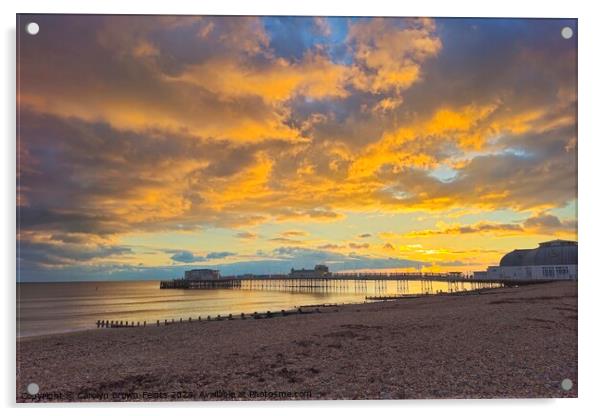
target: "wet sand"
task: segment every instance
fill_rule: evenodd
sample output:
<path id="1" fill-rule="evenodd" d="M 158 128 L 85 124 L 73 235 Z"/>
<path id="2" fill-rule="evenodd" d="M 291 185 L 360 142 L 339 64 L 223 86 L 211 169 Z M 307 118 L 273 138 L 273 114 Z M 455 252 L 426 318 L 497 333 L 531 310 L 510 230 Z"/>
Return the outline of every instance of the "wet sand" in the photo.
<path id="1" fill-rule="evenodd" d="M 475 295 L 443 295 L 366 304 L 323 308 L 317 313 L 258 319 L 184 323 L 158 327 L 98 329 L 73 333 L 26 338 L 17 341 L 17 401 L 221 400 L 487 398 L 548 397 L 577 397 L 577 282 L 560 282 L 512 288 L 494 289 Z M 25 393 L 30 382 L 40 386 L 39 395 L 31 396 Z M 573 387 L 568 392 L 561 388 L 562 379 L 572 379 Z"/>

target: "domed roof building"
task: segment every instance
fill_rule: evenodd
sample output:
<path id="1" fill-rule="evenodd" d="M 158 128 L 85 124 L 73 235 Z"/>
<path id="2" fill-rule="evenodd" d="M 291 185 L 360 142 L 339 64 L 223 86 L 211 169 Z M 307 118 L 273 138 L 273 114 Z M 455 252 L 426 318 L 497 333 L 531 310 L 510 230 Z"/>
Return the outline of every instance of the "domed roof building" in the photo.
<path id="1" fill-rule="evenodd" d="M 577 242 L 565 240 L 553 240 L 546 242 L 540 243 L 538 248 L 532 249 L 517 249 L 503 256 L 500 262 L 500 267 L 532 266 L 547 265 L 562 265 L 577 264 L 578 255 Z"/>
<path id="2" fill-rule="evenodd" d="M 540 243 L 538 248 L 530 249 L 516 249 L 502 257 L 498 266 L 490 266 L 486 272 L 475 272 L 474 277 L 478 279 L 498 280 L 527 281 L 538 280 L 542 281 L 561 280 L 577 280 L 578 246 L 576 241 L 562 240 L 553 240 Z"/>

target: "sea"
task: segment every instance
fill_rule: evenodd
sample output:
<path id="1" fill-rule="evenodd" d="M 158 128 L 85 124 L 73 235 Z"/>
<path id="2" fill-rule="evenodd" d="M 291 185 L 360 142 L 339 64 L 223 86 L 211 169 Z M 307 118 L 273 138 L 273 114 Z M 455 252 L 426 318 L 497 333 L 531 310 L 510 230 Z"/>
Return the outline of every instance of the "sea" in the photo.
<path id="1" fill-rule="evenodd" d="M 105 281 L 93 282 L 17 283 L 17 337 L 25 337 L 84 330 L 96 328 L 97 320 L 113 320 L 156 324 L 157 320 L 185 319 L 220 315 L 273 311 L 310 305 L 364 303 L 367 296 L 386 296 L 399 295 L 401 290 L 405 295 L 418 294 L 424 292 L 424 284 L 419 281 L 409 281 L 400 289 L 400 284 L 394 281 L 385 282 L 383 286 L 371 281 L 359 287 L 350 281 L 345 288 L 304 288 L 290 289 L 259 287 L 235 289 L 160 289 L 160 281 Z M 448 284 L 444 282 L 431 282 L 430 292 L 448 291 Z M 472 290 L 471 283 L 460 283 L 456 290 Z"/>

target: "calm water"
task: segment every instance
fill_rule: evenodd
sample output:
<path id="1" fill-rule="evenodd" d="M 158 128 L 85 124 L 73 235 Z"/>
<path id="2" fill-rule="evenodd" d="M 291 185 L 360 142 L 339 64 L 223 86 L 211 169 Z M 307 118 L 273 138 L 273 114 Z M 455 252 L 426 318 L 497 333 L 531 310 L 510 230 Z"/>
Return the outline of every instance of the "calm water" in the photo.
<path id="1" fill-rule="evenodd" d="M 230 289 L 196 290 L 159 289 L 159 281 L 137 281 L 133 282 L 85 282 L 63 283 L 22 283 L 17 285 L 17 336 L 30 336 L 95 328 L 97 320 L 146 321 L 150 323 L 165 319 L 176 319 L 212 315 L 233 313 L 234 314 L 281 310 L 306 305 L 329 303 L 360 303 L 365 301 L 365 296 L 420 293 L 422 289 L 420 282 L 408 282 L 406 287 L 400 288 L 396 282 L 387 282 L 385 287 L 378 287 L 371 281 L 364 287 L 357 287 L 350 281 L 346 290 L 332 291 L 292 291 L 260 289 Z M 432 291 L 448 291 L 448 283 L 432 282 Z M 459 289 L 471 289 L 471 283 L 462 283 Z"/>

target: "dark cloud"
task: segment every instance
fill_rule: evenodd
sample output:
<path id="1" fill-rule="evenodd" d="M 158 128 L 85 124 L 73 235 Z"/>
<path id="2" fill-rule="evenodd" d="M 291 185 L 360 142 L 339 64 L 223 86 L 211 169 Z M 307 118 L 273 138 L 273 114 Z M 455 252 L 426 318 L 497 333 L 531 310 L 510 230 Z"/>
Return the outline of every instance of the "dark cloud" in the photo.
<path id="1" fill-rule="evenodd" d="M 370 247 L 370 244 L 368 243 L 354 243 L 352 242 L 348 244 L 351 249 L 366 249 Z"/>
<path id="2" fill-rule="evenodd" d="M 301 237 L 306 236 L 309 234 L 307 232 L 300 230 L 289 230 L 284 232 L 283 233 L 282 231 L 281 236 L 286 237 Z"/>
<path id="3" fill-rule="evenodd" d="M 232 256 L 236 255 L 236 253 L 224 251 L 225 252 L 211 252 L 206 255 L 206 258 L 209 260 L 217 259 L 221 259 Z"/>
<path id="4" fill-rule="evenodd" d="M 428 114 L 438 106 L 449 106 L 454 107 L 477 103 L 487 103 L 497 100 L 502 100 L 504 111 L 519 111 L 538 105 L 546 105 L 557 100 L 559 89 L 576 86 L 576 38 L 567 41 L 560 36 L 561 27 L 575 25 L 576 21 L 572 19 L 489 19 L 469 18 L 465 19 L 437 19 L 437 32 L 443 41 L 443 47 L 435 60 L 424 62 L 424 82 L 416 84 L 404 94 L 404 103 L 419 114 Z"/>
<path id="5" fill-rule="evenodd" d="M 208 165 L 196 171 L 190 172 L 190 178 L 196 180 L 201 181 L 208 177 L 226 177 L 231 176 L 244 170 L 252 165 L 256 162 L 256 154 L 261 148 L 261 146 L 255 145 L 234 145 L 223 141 L 218 148 L 207 148 L 205 157 L 208 161 Z"/>
<path id="6" fill-rule="evenodd" d="M 326 244 L 318 246 L 317 248 L 321 250 L 330 250 L 343 249 L 347 247 L 344 245 L 335 244 L 329 243 L 330 244 Z"/>
<path id="7" fill-rule="evenodd" d="M 276 219 L 287 220 L 301 219 L 328 220 L 333 220 L 342 218 L 342 214 L 338 213 L 330 208 L 324 207 L 320 207 L 305 209 L 295 209 L 286 207 L 284 208 L 278 208 L 274 209 L 274 212 Z"/>
<path id="8" fill-rule="evenodd" d="M 44 268 L 51 267 L 76 266 L 94 260 L 111 260 L 111 258 L 119 258 L 125 255 L 132 254 L 132 250 L 128 246 L 97 244 L 73 244 L 69 243 L 59 244 L 52 242 L 38 242 L 24 240 L 18 241 L 17 248 L 17 258 L 20 265 L 26 269 L 30 267 L 35 267 Z"/>
<path id="9" fill-rule="evenodd" d="M 180 251 L 173 254 L 170 258 L 177 262 L 186 263 L 203 262 L 207 259 L 203 256 L 198 256 L 189 251 Z"/>
<path id="10" fill-rule="evenodd" d="M 203 256 L 195 254 L 189 251 L 184 250 L 180 251 L 170 250 L 165 251 L 169 253 L 174 253 L 170 258 L 176 262 L 185 263 L 190 263 L 205 262 L 213 260 L 221 259 L 232 256 L 236 255 L 236 253 L 230 252 L 210 252 Z"/>
<path id="11" fill-rule="evenodd" d="M 250 232 L 240 232 L 236 234 L 237 239 L 238 238 L 245 239 L 254 239 L 258 237 L 258 235 L 254 233 Z"/>
<path id="12" fill-rule="evenodd" d="M 551 214 L 541 213 L 532 217 L 531 217 L 524 221 L 523 226 L 527 229 L 542 233 L 553 233 L 561 231 L 576 233 L 577 231 L 577 221 L 572 219 L 565 220 L 561 220 L 556 216 Z"/>
<path id="13" fill-rule="evenodd" d="M 438 262 L 437 261 L 437 265 L 441 267 L 454 267 L 469 266 L 473 266 L 480 265 L 480 263 L 470 262 L 466 262 L 458 260 L 454 260 L 456 261 Z"/>
<path id="14" fill-rule="evenodd" d="M 429 230 L 412 232 L 406 235 L 415 237 L 416 236 L 444 235 L 457 234 L 474 234 L 489 233 L 493 232 L 498 233 L 523 233 L 523 227 L 519 224 L 488 223 L 479 223 L 474 225 L 460 226 L 456 226 L 445 228 L 438 230 Z"/>
<path id="15" fill-rule="evenodd" d="M 285 237 L 277 237 L 269 239 L 269 241 L 278 243 L 287 244 L 303 245 L 305 242 L 301 240 L 298 240 Z"/>
<path id="16" fill-rule="evenodd" d="M 290 246 L 283 246 L 273 250 L 270 255 L 275 257 L 282 261 L 285 261 L 293 267 L 298 268 L 311 268 L 317 264 L 327 264 L 334 271 L 341 270 L 364 269 L 401 268 L 419 268 L 428 265 L 428 263 L 394 258 L 382 258 L 372 257 L 354 254 L 344 254 L 330 251 Z"/>
<path id="17" fill-rule="evenodd" d="M 122 232 L 127 230 L 127 224 L 121 223 L 116 219 L 107 214 L 100 212 L 95 212 L 85 213 L 78 209 L 77 204 L 71 207 L 40 208 L 25 206 L 18 207 L 17 214 L 17 222 L 21 230 L 25 231 L 29 230 L 50 231 L 56 236 L 60 236 L 63 240 L 70 238 L 77 238 L 82 239 L 81 234 L 92 234 L 102 236 Z M 72 233 L 80 236 L 69 237 Z M 49 188 L 43 191 L 48 192 Z"/>
<path id="18" fill-rule="evenodd" d="M 576 235 L 577 229 L 577 221 L 572 219 L 562 220 L 556 216 L 545 213 L 541 213 L 526 219 L 520 223 L 481 222 L 470 225 L 461 225 L 446 227 L 434 230 L 426 230 L 410 232 L 406 236 L 413 237 L 437 235 L 476 234 L 481 234 L 490 233 L 506 235 L 519 234 L 538 234 L 554 236 L 557 233 L 567 233 L 572 235 Z M 486 252 L 481 249 L 480 252 Z M 496 252 L 495 250 L 491 251 L 488 252 Z"/>

